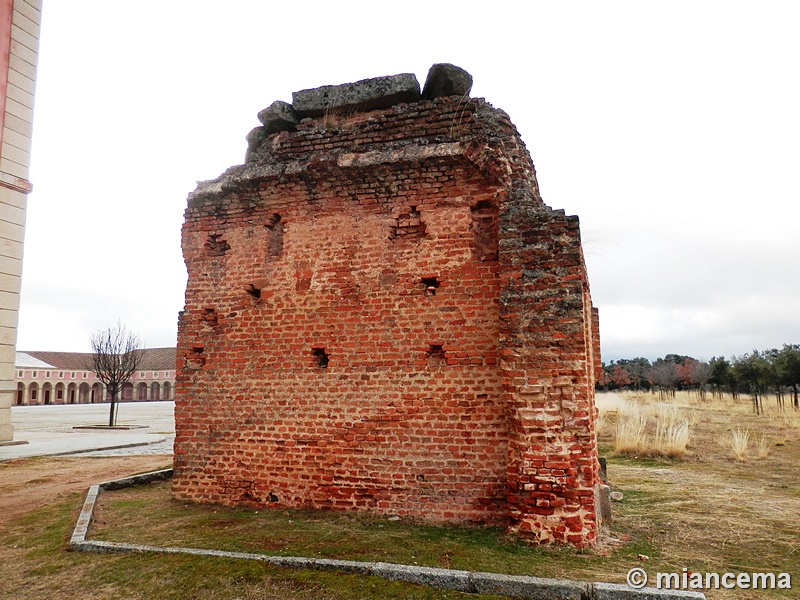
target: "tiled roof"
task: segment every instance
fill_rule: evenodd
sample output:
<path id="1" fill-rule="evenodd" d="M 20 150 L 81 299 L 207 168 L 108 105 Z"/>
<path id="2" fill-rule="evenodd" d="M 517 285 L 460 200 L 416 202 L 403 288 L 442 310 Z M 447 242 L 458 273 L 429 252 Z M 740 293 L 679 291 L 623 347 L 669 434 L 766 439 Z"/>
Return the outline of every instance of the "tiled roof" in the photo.
<path id="1" fill-rule="evenodd" d="M 92 353 L 57 352 L 41 351 L 29 351 L 25 352 L 18 352 L 17 356 L 23 355 L 46 363 L 56 369 L 73 370 L 91 370 L 92 358 Z M 139 368 L 140 371 L 149 370 L 174 370 L 176 366 L 176 348 L 151 348 L 143 350 L 144 355 Z M 16 364 L 17 367 L 31 367 L 21 364 Z"/>
<path id="2" fill-rule="evenodd" d="M 56 369 L 75 370 L 91 370 L 90 368 L 92 357 L 91 353 L 54 352 L 46 351 L 28 351 L 23 353 L 48 364 Z"/>
<path id="3" fill-rule="evenodd" d="M 144 356 L 139 370 L 176 370 L 176 347 L 169 348 L 152 348 L 144 350 Z"/>
<path id="4" fill-rule="evenodd" d="M 27 353 L 17 351 L 15 359 L 15 367 L 20 368 L 35 368 L 39 369 L 56 368 L 56 367 L 39 359 L 35 358 Z"/>

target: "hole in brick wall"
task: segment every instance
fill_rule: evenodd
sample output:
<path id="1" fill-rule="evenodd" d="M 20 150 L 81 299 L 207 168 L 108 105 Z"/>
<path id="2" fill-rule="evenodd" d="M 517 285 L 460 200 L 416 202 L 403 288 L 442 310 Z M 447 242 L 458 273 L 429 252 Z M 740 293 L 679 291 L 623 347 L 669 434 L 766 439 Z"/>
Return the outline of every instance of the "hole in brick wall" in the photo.
<path id="1" fill-rule="evenodd" d="M 283 248 L 283 225 L 281 217 L 279 214 L 275 213 L 270 218 L 265 227 L 269 232 L 268 245 L 268 256 L 278 256 L 282 254 Z"/>
<path id="2" fill-rule="evenodd" d="M 269 219 L 266 225 L 265 226 L 266 228 L 272 230 L 281 221 L 281 217 L 279 213 L 274 213 Z"/>
<path id="3" fill-rule="evenodd" d="M 314 358 L 315 366 L 319 368 L 327 368 L 329 363 L 329 353 L 325 353 L 325 348 L 312 348 L 312 354 Z"/>
<path id="4" fill-rule="evenodd" d="M 252 284 L 247 284 L 245 291 L 251 296 L 256 299 L 259 299 L 261 296 L 261 289 Z"/>
<path id="5" fill-rule="evenodd" d="M 197 370 L 202 368 L 205 363 L 204 346 L 199 345 L 195 345 L 191 347 L 190 351 L 186 357 L 186 362 L 189 369 Z"/>
<path id="6" fill-rule="evenodd" d="M 204 245 L 210 256 L 222 256 L 230 249 L 230 245 L 222 238 L 222 234 L 210 234 Z"/>
<path id="7" fill-rule="evenodd" d="M 279 497 L 271 491 L 268 495 L 268 501 L 271 503 L 275 503 L 279 501 Z"/>
<path id="8" fill-rule="evenodd" d="M 425 481 L 425 477 L 424 474 L 421 474 L 417 475 L 417 480 L 421 482 L 423 482 Z"/>
<path id="9" fill-rule="evenodd" d="M 436 277 L 421 277 L 421 283 L 423 287 L 424 294 L 428 296 L 432 296 L 436 295 L 436 290 L 440 287 L 440 283 Z"/>
<path id="10" fill-rule="evenodd" d="M 443 349 L 443 345 L 439 344 L 431 344 L 427 352 L 428 356 L 428 362 L 429 366 L 437 366 L 443 364 L 445 360 L 445 353 Z"/>
<path id="11" fill-rule="evenodd" d="M 395 219 L 395 224 L 391 227 L 390 238 L 394 239 L 402 237 L 411 238 L 416 238 L 423 237 L 426 233 L 426 226 L 421 218 L 421 214 L 417 209 L 417 205 L 409 206 L 408 213 L 398 215 Z"/>
<path id="12" fill-rule="evenodd" d="M 482 401 L 484 401 L 488 399 L 488 395 L 486 394 L 478 394 L 477 396 L 477 400 Z"/>
<path id="13" fill-rule="evenodd" d="M 472 230 L 474 238 L 476 251 L 482 261 L 497 259 L 498 245 L 498 212 L 495 204 L 491 201 L 485 200 L 480 200 L 471 208 L 472 224 Z"/>
<path id="14" fill-rule="evenodd" d="M 218 324 L 218 318 L 217 311 L 212 308 L 205 308 L 203 315 L 203 321 L 207 324 L 212 327 L 216 327 Z"/>

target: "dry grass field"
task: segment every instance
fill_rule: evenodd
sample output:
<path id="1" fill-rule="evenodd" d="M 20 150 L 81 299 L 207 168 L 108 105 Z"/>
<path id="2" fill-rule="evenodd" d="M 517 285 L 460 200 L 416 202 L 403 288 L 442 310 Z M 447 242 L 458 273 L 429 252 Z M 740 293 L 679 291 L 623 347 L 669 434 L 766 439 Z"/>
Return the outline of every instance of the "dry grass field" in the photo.
<path id="1" fill-rule="evenodd" d="M 609 484 L 624 497 L 614 504 L 614 516 L 596 549 L 536 548 L 520 544 L 499 529 L 479 527 L 432 527 L 408 522 L 313 511 L 231 509 L 190 505 L 170 499 L 168 483 L 103 493 L 89 538 L 174 546 L 187 546 L 277 554 L 392 562 L 594 581 L 624 582 L 629 569 L 642 566 L 653 578 L 656 572 L 789 572 L 794 590 L 706 590 L 709 599 L 797 598 L 800 572 L 800 414 L 789 408 L 783 413 L 767 398 L 764 415 L 754 416 L 748 397 L 701 400 L 680 392 L 664 406 L 657 394 L 599 394 L 601 453 L 609 458 Z M 64 552 L 84 494 L 62 490 L 60 495 L 6 520 L 0 547 L 0 598 L 195 598 L 199 600 L 295 598 L 476 598 L 466 595 L 350 575 L 285 570 L 239 561 L 187 556 L 141 555 L 95 555 Z M 59 459 L 32 460 L 30 464 L 43 468 L 55 461 L 101 461 L 101 459 Z M 637 431 L 641 445 L 635 445 L 635 436 L 618 441 L 618 432 Z M 10 473 L 13 466 L 0 465 L 0 478 Z M 637 425 L 626 430 L 626 419 Z"/>
<path id="2" fill-rule="evenodd" d="M 684 567 L 693 572 L 788 572 L 792 575 L 793 591 L 782 592 L 784 597 L 800 597 L 800 414 L 789 407 L 781 410 L 775 399 L 765 398 L 763 415 L 755 416 L 747 396 L 698 399 L 696 395 L 680 391 L 665 407 L 657 394 L 600 394 L 597 401 L 603 415 L 599 439 L 601 452 L 609 456 L 609 483 L 624 494 L 623 501 L 615 505 L 619 516 L 612 527 L 624 528 L 629 534 L 644 533 L 653 550 L 643 567 L 649 572 L 681 572 Z M 685 451 L 678 452 L 673 444 L 658 442 L 659 417 L 687 427 Z M 645 415 L 645 440 L 638 453 L 629 439 L 620 442 L 616 438 L 621 426 L 632 415 L 635 420 Z M 764 598 L 782 595 L 768 590 L 707 591 L 708 598 Z"/>

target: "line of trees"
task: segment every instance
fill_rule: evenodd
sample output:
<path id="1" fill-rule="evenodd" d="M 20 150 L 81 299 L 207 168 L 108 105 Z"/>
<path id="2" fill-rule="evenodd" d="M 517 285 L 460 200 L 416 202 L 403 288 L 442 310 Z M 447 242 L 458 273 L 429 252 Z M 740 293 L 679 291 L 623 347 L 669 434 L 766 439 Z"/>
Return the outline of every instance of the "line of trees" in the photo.
<path id="1" fill-rule="evenodd" d="M 652 362 L 645 358 L 622 359 L 603 364 L 603 376 L 597 385 L 602 390 L 629 389 L 658 391 L 662 394 L 674 394 L 676 390 L 697 390 L 702 399 L 709 392 L 715 395 L 729 393 L 736 397 L 742 393 L 748 394 L 752 397 L 755 413 L 760 414 L 762 407 L 762 399 L 765 394 L 776 394 L 779 405 L 783 406 L 785 397 L 789 396 L 795 409 L 800 409 L 798 390 L 800 386 L 800 344 L 785 344 L 782 349 L 758 350 L 728 359 L 722 356 L 714 357 L 707 362 L 688 356 L 669 354 Z"/>

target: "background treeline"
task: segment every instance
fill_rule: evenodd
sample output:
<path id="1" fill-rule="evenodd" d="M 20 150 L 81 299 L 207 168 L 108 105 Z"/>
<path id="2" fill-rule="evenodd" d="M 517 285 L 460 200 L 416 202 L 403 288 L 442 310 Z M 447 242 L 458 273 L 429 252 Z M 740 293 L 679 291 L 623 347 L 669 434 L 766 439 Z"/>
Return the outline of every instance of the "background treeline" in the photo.
<path id="1" fill-rule="evenodd" d="M 657 391 L 663 394 L 673 394 L 677 390 L 696 390 L 702 398 L 708 393 L 717 394 L 728 393 L 736 397 L 742 393 L 749 394 L 753 400 L 755 412 L 760 412 L 762 395 L 775 394 L 780 405 L 789 397 L 793 406 L 799 409 L 798 390 L 800 383 L 800 344 L 785 344 L 782 349 L 758 350 L 728 359 L 714 356 L 708 363 L 689 356 L 669 354 L 652 362 L 645 358 L 622 359 L 603 364 L 603 376 L 598 383 L 598 388 L 604 390 L 632 389 Z"/>

